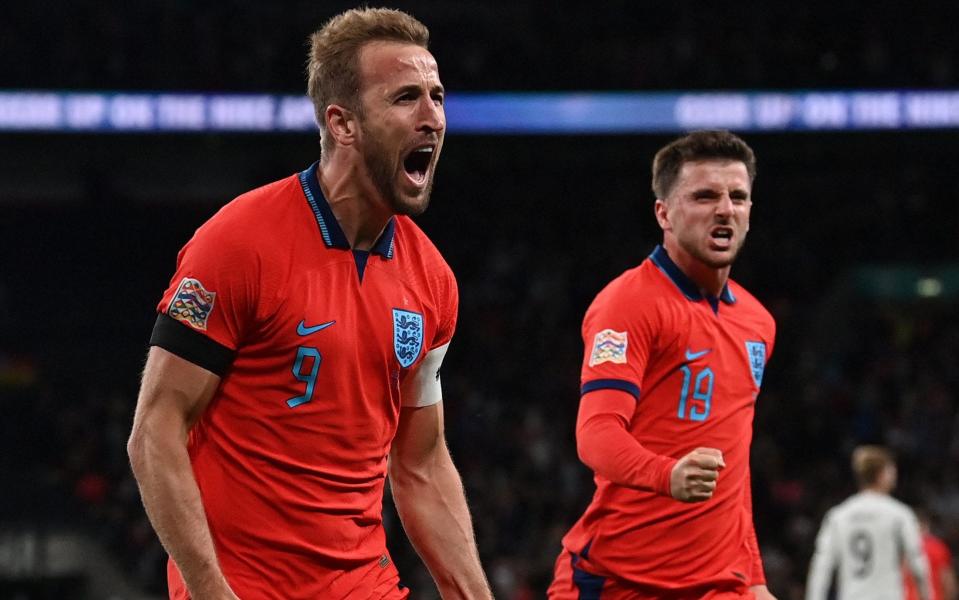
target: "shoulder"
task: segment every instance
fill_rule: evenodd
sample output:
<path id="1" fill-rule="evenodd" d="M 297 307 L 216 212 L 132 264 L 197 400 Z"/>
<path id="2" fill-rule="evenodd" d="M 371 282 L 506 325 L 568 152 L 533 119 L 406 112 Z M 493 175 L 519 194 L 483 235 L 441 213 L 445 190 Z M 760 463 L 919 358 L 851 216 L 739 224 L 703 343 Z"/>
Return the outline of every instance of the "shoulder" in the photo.
<path id="1" fill-rule="evenodd" d="M 404 249 L 409 253 L 420 257 L 427 263 L 448 268 L 439 250 L 426 234 L 410 217 L 403 215 L 398 215 L 394 217 L 395 228 L 394 243 L 397 249 Z"/>
<path id="2" fill-rule="evenodd" d="M 438 345 L 448 341 L 455 327 L 459 302 L 459 295 L 456 281 L 451 269 L 437 248 L 421 229 L 406 216 L 396 216 L 393 240 L 393 259 L 391 260 L 393 272 L 413 294 L 419 297 L 428 313 L 439 323 Z"/>
<path id="3" fill-rule="evenodd" d="M 856 495 L 861 497 L 872 504 L 880 506 L 885 509 L 901 513 L 905 513 L 912 514 L 912 510 L 904 503 L 890 495 L 866 491 Z"/>
<path id="4" fill-rule="evenodd" d="M 891 496 L 886 496 L 884 499 L 885 503 L 900 517 L 912 521 L 916 521 L 917 519 L 913 510 L 910 506 L 899 500 Z"/>
<path id="5" fill-rule="evenodd" d="M 660 288 L 662 284 L 661 277 L 653 263 L 648 259 L 639 265 L 627 270 L 609 282 L 595 297 L 588 310 L 588 314 L 603 311 L 609 311 L 627 314 L 639 314 L 653 312 L 657 306 L 664 298 Z"/>
<path id="6" fill-rule="evenodd" d="M 776 323 L 774 318 L 767 308 L 752 294 L 745 288 L 730 278 L 727 284 L 734 297 L 735 297 L 738 308 L 744 316 L 752 322 L 755 327 L 765 335 L 774 338 L 776 329 Z"/>
<path id="7" fill-rule="evenodd" d="M 302 197 L 302 189 L 296 176 L 291 176 L 254 189 L 240 195 L 225 205 L 205 223 L 203 227 L 215 231 L 232 231 L 238 236 L 256 236 L 271 232 L 268 224 L 289 217 L 291 212 L 302 213 L 304 209 L 296 203 L 297 193 Z"/>
<path id="8" fill-rule="evenodd" d="M 438 249 L 421 228 L 408 217 L 397 215 L 395 219 L 394 250 L 403 262 L 405 271 L 410 275 L 418 279 L 422 278 L 432 285 L 437 284 L 446 286 L 451 285 L 455 286 L 455 277 L 452 270 Z"/>
<path id="9" fill-rule="evenodd" d="M 823 517 L 823 523 L 834 522 L 841 518 L 846 511 L 852 498 L 849 498 L 827 510 Z"/>
<path id="10" fill-rule="evenodd" d="M 204 246 L 216 249 L 218 254 L 248 256 L 260 256 L 276 252 L 292 239 L 296 224 L 308 223 L 309 213 L 305 200 L 299 203 L 297 193 L 302 198 L 302 189 L 296 176 L 291 176 L 244 193 L 222 207 L 202 225 L 198 228 L 190 244 Z"/>
<path id="11" fill-rule="evenodd" d="M 270 236 L 276 238 L 283 236 L 273 225 L 291 217 L 291 213 L 301 214 L 304 210 L 294 200 L 296 191 L 302 192 L 296 176 L 291 176 L 249 191 L 238 196 L 221 208 L 197 230 L 197 235 L 221 237 L 225 240 L 236 239 L 248 241 Z"/>
<path id="12" fill-rule="evenodd" d="M 826 517 L 833 521 L 838 522 L 844 521 L 849 514 L 861 510 L 865 501 L 864 497 L 861 494 L 857 493 L 852 495 L 833 507 L 826 513 Z"/>
<path id="13" fill-rule="evenodd" d="M 914 520 L 915 516 L 912 510 L 908 505 L 889 495 L 866 491 L 855 494 L 847 502 L 852 510 L 866 512 L 884 520 L 884 522 L 901 522 L 905 520 Z"/>
<path id="14" fill-rule="evenodd" d="M 743 310 L 748 312 L 760 321 L 767 322 L 774 327 L 775 323 L 774 317 L 758 299 L 744 287 L 734 280 L 730 279 L 728 283 L 729 288 L 736 300 Z"/>
<path id="15" fill-rule="evenodd" d="M 434 244 L 412 220 L 405 216 L 396 216 L 393 240 L 393 260 L 397 274 L 406 286 L 421 299 L 427 314 L 436 324 L 436 332 L 430 350 L 450 341 L 454 331 L 457 318 L 459 299 L 457 285 L 452 270 Z"/>
<path id="16" fill-rule="evenodd" d="M 242 194 L 228 203 L 196 230 L 195 234 L 182 248 L 177 259 L 178 267 L 196 273 L 218 274 L 217 278 L 232 282 L 232 286 L 251 292 L 256 289 L 257 297 L 265 300 L 274 295 L 289 272 L 290 257 L 296 254 L 296 245 L 317 236 L 315 223 L 295 175 Z"/>
<path id="17" fill-rule="evenodd" d="M 652 261 L 646 260 L 638 266 L 626 271 L 614 279 L 599 292 L 587 310 L 582 323 L 581 334 L 585 340 L 597 340 L 598 336 L 627 334 L 634 341 L 633 348 L 646 347 L 650 344 L 660 344 L 680 331 L 688 329 L 689 303 L 658 269 Z"/>

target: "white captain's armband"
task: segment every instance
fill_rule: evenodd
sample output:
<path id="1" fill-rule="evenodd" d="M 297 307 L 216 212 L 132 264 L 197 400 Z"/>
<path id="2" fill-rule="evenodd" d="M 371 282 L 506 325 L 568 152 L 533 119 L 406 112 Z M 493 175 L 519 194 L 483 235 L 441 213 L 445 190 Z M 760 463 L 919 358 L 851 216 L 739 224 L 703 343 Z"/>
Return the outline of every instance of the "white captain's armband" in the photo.
<path id="1" fill-rule="evenodd" d="M 436 404 L 442 400 L 442 392 L 440 376 L 440 370 L 444 358 L 449 346 L 448 342 L 428 352 L 414 373 L 406 379 L 401 390 L 401 397 L 402 405 L 408 407 L 422 407 Z"/>

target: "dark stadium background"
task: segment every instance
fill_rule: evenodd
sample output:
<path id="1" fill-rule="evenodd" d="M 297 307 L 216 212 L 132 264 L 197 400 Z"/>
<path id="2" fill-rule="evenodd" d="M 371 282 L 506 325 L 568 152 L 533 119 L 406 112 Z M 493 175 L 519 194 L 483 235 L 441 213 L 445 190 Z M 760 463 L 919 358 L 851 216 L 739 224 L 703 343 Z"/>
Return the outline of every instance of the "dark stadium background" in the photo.
<path id="1" fill-rule="evenodd" d="M 173 269 L 176 252 L 199 224 L 238 193 L 302 169 L 319 156 L 316 136 L 297 134 L 3 134 L 0 142 L 0 598 L 97 598 L 106 585 L 118 599 L 163 595 L 165 557 L 146 520 L 130 475 L 124 447 L 156 303 Z M 937 515 L 937 533 L 959 550 L 959 417 L 959 316 L 956 299 L 959 258 L 959 131 L 746 134 L 760 158 L 750 237 L 733 275 L 771 309 L 780 327 L 758 405 L 752 461 L 756 522 L 771 588 L 782 600 L 800 599 L 813 539 L 823 512 L 853 489 L 847 462 L 852 445 L 865 441 L 889 444 L 900 457 L 900 498 Z M 572 430 L 578 398 L 579 321 L 590 299 L 607 281 L 644 258 L 661 237 L 653 218 L 648 168 L 654 151 L 673 136 L 472 136 L 448 135 L 431 206 L 420 221 L 458 275 L 461 298 L 460 325 L 444 370 L 449 444 L 465 480 L 484 564 L 500 599 L 542 598 L 563 535 L 593 492 L 589 471 L 576 460 Z M 959 87 L 956 8 L 950 4 L 772 3 L 586 3 L 564 4 L 422 1 L 395 2 L 429 25 L 447 90 L 654 90 L 949 89 Z M 0 20 L 0 87 L 4 89 L 300 92 L 307 34 L 349 2 L 150 2 L 14 2 Z M 416 598 L 436 597 L 430 579 L 407 544 L 386 500 L 392 551 Z M 941 294 L 920 298 L 907 275 L 939 275 Z M 125 582 L 105 575 L 111 563 Z"/>

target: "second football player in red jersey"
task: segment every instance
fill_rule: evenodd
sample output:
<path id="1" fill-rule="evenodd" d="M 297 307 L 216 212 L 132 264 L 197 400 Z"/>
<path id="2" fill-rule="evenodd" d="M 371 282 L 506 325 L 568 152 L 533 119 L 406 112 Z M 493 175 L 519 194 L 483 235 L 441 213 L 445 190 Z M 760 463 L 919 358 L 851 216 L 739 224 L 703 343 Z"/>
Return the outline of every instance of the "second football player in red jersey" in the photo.
<path id="1" fill-rule="evenodd" d="M 727 131 L 693 132 L 658 151 L 652 168 L 656 218 L 664 233 L 663 243 L 641 265 L 624 273 L 600 292 L 586 313 L 582 329 L 585 351 L 576 438 L 579 456 L 595 473 L 596 492 L 589 507 L 565 537 L 548 596 L 554 600 L 683 600 L 749 598 L 770 600 L 752 520 L 749 461 L 754 409 L 765 366 L 774 349 L 775 325 L 771 316 L 749 292 L 729 279 L 730 269 L 748 232 L 755 156 L 744 141 Z"/>
<path id="2" fill-rule="evenodd" d="M 454 276 L 435 247 L 408 217 L 425 211 L 445 132 L 444 93 L 424 26 L 404 12 L 362 8 L 335 17 L 312 37 L 308 85 L 321 129 L 322 159 L 306 170 L 238 197 L 203 225 L 179 254 L 176 273 L 161 301 L 128 448 L 148 516 L 171 557 L 168 569 L 170 596 L 176 599 L 399 599 L 409 597 L 386 550 L 381 510 L 387 472 L 403 527 L 432 574 L 444 598 L 482 599 L 492 597 L 480 565 L 462 485 L 445 445 L 439 369 L 455 328 L 458 299 Z"/>
<path id="3" fill-rule="evenodd" d="M 916 511 L 921 533 L 923 550 L 926 556 L 930 568 L 931 600 L 956 600 L 959 596 L 955 571 L 953 567 L 953 555 L 948 545 L 932 531 L 932 516 L 925 508 Z M 904 573 L 906 584 L 906 600 L 920 600 L 919 594 L 914 578 L 904 566 Z"/>

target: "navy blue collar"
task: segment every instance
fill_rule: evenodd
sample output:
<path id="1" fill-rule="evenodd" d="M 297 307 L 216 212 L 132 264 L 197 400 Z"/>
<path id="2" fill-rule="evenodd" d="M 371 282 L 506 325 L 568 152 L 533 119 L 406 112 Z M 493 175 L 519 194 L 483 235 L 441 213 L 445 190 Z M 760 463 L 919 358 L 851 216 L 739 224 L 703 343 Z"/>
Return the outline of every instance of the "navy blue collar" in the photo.
<path id="1" fill-rule="evenodd" d="M 715 311 L 718 310 L 718 299 L 727 304 L 735 303 L 736 299 L 729 288 L 728 281 L 724 286 L 717 301 L 714 297 L 704 295 L 699 288 L 672 260 L 662 245 L 658 245 L 649 257 L 652 261 L 680 290 L 690 301 L 708 300 Z"/>
<path id="2" fill-rule="evenodd" d="M 318 162 L 315 162 L 307 169 L 299 173 L 299 178 L 306 198 L 315 217 L 325 244 L 328 248 L 351 249 L 350 245 L 321 190 L 317 176 Z M 372 253 L 380 255 L 388 259 L 392 259 L 394 252 L 395 218 L 390 218 L 384 230 L 371 249 Z"/>

